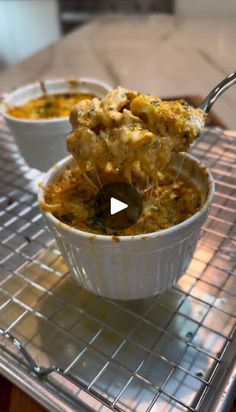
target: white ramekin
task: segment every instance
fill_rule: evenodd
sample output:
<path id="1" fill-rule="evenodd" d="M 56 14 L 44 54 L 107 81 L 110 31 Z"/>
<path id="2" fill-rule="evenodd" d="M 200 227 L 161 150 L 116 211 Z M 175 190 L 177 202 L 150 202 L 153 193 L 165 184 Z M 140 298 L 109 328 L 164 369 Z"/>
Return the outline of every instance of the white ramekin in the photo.
<path id="1" fill-rule="evenodd" d="M 149 297 L 160 293 L 174 285 L 187 269 L 193 255 L 200 233 L 201 227 L 207 216 L 212 200 L 214 192 L 214 183 L 211 175 L 207 168 L 196 159 L 188 154 L 182 154 L 175 155 L 174 160 L 177 170 L 181 167 L 182 172 L 190 177 L 200 190 L 202 201 L 201 209 L 188 219 L 183 222 L 168 229 L 148 234 L 114 237 L 106 235 L 96 235 L 73 228 L 61 222 L 50 213 L 42 211 L 47 223 L 57 242 L 63 256 L 79 285 L 96 294 L 114 299 L 137 299 Z M 62 160 L 49 170 L 45 176 L 38 195 L 40 204 L 44 199 L 44 189 L 73 161 L 71 156 Z"/>
<path id="2" fill-rule="evenodd" d="M 43 94 L 42 86 L 40 82 L 36 82 L 19 88 L 8 94 L 6 96 L 1 104 L 1 112 L 4 117 L 7 124 L 14 136 L 16 142 L 21 153 L 28 165 L 41 171 L 46 171 L 56 162 L 68 155 L 66 144 L 66 137 L 71 128 L 68 117 L 48 119 L 33 120 L 19 119 L 8 114 L 8 108 L 16 105 L 20 105 L 33 98 L 37 98 Z M 47 80 L 42 83 L 49 94 L 70 92 L 87 93 L 91 93 L 102 98 L 111 88 L 109 85 L 96 79 L 88 78 L 79 78 L 75 79 L 63 79 Z"/>

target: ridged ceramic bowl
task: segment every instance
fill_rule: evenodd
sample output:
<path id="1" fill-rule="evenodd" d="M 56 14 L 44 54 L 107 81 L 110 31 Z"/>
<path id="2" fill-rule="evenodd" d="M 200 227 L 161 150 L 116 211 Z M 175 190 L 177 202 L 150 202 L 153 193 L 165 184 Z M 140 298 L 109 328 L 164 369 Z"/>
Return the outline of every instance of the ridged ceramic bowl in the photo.
<path id="1" fill-rule="evenodd" d="M 22 155 L 29 166 L 44 172 L 48 170 L 53 164 L 68 155 L 66 147 L 66 137 L 71 129 L 71 126 L 68 117 L 35 120 L 18 118 L 11 116 L 8 112 L 9 107 L 20 105 L 31 99 L 39 97 L 43 95 L 42 83 L 38 82 L 15 89 L 16 90 L 6 95 L 1 105 L 1 112 L 4 117 L 7 124 L 14 136 L 15 140 Z M 43 86 L 48 94 L 64 93 L 68 92 L 75 93 L 90 93 L 102 98 L 112 87 L 99 80 L 91 78 L 78 78 L 76 79 L 57 79 L 44 81 Z"/>
<path id="2" fill-rule="evenodd" d="M 195 250 L 196 245 L 200 235 L 201 227 L 206 218 L 213 199 L 214 189 L 214 184 L 211 174 L 201 162 L 190 155 L 182 153 L 174 156 L 174 164 L 177 171 L 181 166 L 181 172 L 189 177 L 197 186 L 201 194 L 202 206 L 194 215 L 183 222 L 165 230 L 148 234 L 114 237 L 107 235 L 96 235 L 73 228 L 61 222 L 50 213 L 42 211 L 48 226 L 55 238 L 62 254 L 72 274 L 81 286 L 94 293 L 108 298 L 124 300 L 146 298 L 160 293 L 174 285 L 187 269 Z M 72 161 L 72 157 L 67 157 L 55 165 L 45 176 L 44 181 L 39 190 L 39 204 L 44 200 L 44 192 L 47 187 Z"/>

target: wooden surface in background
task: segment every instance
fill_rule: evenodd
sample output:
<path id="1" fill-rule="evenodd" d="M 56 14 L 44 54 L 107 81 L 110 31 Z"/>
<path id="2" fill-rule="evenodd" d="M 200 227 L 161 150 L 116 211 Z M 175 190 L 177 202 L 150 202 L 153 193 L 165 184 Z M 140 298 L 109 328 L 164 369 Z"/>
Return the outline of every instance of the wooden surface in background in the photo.
<path id="1" fill-rule="evenodd" d="M 47 412 L 45 408 L 40 405 L 34 400 L 14 385 L 1 376 L 0 377 L 0 412 Z"/>

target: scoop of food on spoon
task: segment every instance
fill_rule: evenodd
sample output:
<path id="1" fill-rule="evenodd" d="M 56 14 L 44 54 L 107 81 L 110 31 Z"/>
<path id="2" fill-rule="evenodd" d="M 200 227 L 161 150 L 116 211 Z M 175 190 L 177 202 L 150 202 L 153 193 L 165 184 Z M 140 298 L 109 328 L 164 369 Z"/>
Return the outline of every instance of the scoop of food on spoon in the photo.
<path id="1" fill-rule="evenodd" d="M 221 81 L 207 96 L 198 108 L 194 108 L 183 100 L 164 101 L 154 96 L 142 94 L 119 87 L 111 91 L 102 99 L 95 98 L 91 101 L 86 100 L 78 104 L 73 110 L 70 118 L 73 129 L 67 138 L 67 145 L 81 171 L 93 185 L 101 186 L 109 178 L 121 177 L 131 183 L 149 182 L 155 181 L 157 172 L 161 170 L 169 163 L 172 152 L 186 151 L 191 144 L 195 140 L 202 134 L 208 112 L 219 96 L 236 82 L 236 71 Z M 149 187 L 150 183 L 145 186 L 145 187 Z"/>

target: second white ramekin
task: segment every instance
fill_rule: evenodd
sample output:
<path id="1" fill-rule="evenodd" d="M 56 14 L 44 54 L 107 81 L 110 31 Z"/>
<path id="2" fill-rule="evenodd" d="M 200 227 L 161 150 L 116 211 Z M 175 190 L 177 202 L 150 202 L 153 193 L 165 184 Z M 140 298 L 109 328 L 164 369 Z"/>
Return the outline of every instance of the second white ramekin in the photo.
<path id="1" fill-rule="evenodd" d="M 68 155 L 66 144 L 66 137 L 71 129 L 68 117 L 47 119 L 32 120 L 22 119 L 11 116 L 8 112 L 9 107 L 22 104 L 31 99 L 39 97 L 43 94 L 41 82 L 37 82 L 19 88 L 7 95 L 1 104 L 1 111 L 9 128 L 12 132 L 19 149 L 22 155 L 29 166 L 44 172 L 48 170 L 53 164 Z M 90 93 L 102 98 L 111 88 L 109 85 L 99 80 L 90 78 L 80 78 L 76 79 L 62 79 L 48 80 L 43 82 L 44 86 L 48 94 L 72 92 L 77 93 Z"/>

